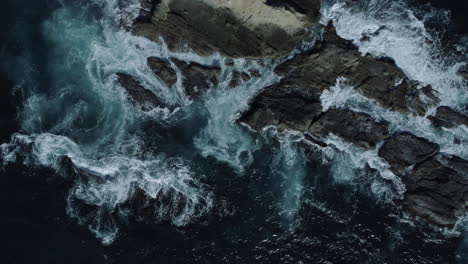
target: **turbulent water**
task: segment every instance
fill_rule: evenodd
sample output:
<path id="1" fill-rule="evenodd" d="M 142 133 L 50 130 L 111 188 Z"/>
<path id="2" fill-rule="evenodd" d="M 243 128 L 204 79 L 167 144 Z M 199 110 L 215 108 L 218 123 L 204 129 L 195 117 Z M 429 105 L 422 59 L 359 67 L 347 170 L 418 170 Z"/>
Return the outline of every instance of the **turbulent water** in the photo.
<path id="1" fill-rule="evenodd" d="M 6 1 L 1 53 L 2 85 L 17 106 L 5 108 L 7 120 L 0 150 L 2 169 L 2 229 L 6 232 L 1 246 L 6 263 L 118 262 L 201 263 L 467 263 L 468 243 L 465 239 L 468 225 L 463 218 L 453 230 L 440 230 L 422 223 L 401 211 L 394 202 L 402 197 L 406 188 L 374 150 L 365 151 L 337 137 L 329 137 L 325 148 L 303 143 L 302 135 L 291 132 L 278 132 L 273 126 L 257 134 L 238 122 L 239 115 L 258 92 L 279 80 L 273 71 L 276 65 L 302 51 L 297 49 L 285 58 L 259 60 L 235 59 L 232 65 L 219 53 L 204 58 L 191 53 L 170 52 L 163 41 L 156 43 L 132 35 L 126 30 L 138 13 L 138 0 L 23 1 Z M 466 82 L 457 74 L 466 59 L 460 50 L 466 47 L 463 36 L 446 44 L 444 26 L 450 24 L 450 16 L 446 11 L 402 1 L 370 0 L 351 6 L 339 1 L 323 0 L 322 23 L 333 22 L 340 36 L 353 41 L 363 54 L 391 57 L 410 78 L 432 86 L 441 100 L 440 104 L 466 112 L 468 97 Z M 440 145 L 443 152 L 468 158 L 468 132 L 466 127 L 437 130 L 424 118 L 392 112 L 360 94 L 344 79 L 340 79 L 320 96 L 324 108 L 341 107 L 368 113 L 376 119 L 390 121 L 390 131 L 404 130 L 423 136 Z M 191 99 L 185 94 L 180 77 L 173 87 L 166 86 L 145 63 L 150 55 L 221 67 L 221 82 L 198 99 Z M 142 112 L 131 103 L 117 81 L 116 73 L 129 73 L 157 95 L 168 107 Z M 235 70 L 257 70 L 263 78 L 249 80 L 236 89 L 228 88 Z M 154 199 L 154 211 L 136 213 L 131 209 L 139 191 Z M 315 39 L 311 36 L 300 48 L 312 48 Z M 74 172 L 67 165 L 73 164 Z"/>

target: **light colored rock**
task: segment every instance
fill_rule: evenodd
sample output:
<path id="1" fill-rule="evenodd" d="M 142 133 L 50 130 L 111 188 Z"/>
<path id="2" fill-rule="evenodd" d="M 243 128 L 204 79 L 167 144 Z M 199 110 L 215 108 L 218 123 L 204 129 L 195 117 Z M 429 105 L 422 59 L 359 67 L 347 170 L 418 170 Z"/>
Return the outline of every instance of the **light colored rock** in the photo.
<path id="1" fill-rule="evenodd" d="M 303 29 L 309 25 L 309 19 L 304 15 L 285 8 L 277 8 L 266 5 L 264 0 L 200 0 L 216 8 L 225 8 L 231 11 L 235 17 L 239 18 L 245 26 L 255 31 L 263 26 L 268 24 L 277 26 L 282 29 L 288 34 L 293 35 L 300 33 Z M 178 0 L 171 0 L 176 1 Z"/>
<path id="2" fill-rule="evenodd" d="M 215 52 L 234 57 L 273 57 L 286 55 L 295 48 L 298 43 L 305 37 L 306 28 L 318 23 L 319 17 L 303 14 L 293 8 L 269 6 L 262 0 L 164 0 L 160 1 L 153 0 L 152 4 L 147 2 L 145 10 L 135 24 L 132 30 L 134 34 L 148 38 L 156 42 L 162 37 L 171 50 L 183 50 L 188 47 L 201 55 L 208 55 Z M 321 5 L 317 2 L 317 9 Z"/>

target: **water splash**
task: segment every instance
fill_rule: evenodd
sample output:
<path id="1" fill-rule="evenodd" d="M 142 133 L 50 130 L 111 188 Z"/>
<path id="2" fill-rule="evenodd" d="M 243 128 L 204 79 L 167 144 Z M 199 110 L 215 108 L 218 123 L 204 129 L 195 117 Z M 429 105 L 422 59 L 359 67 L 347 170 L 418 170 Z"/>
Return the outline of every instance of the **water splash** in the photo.
<path id="1" fill-rule="evenodd" d="M 325 111 L 331 108 L 340 108 L 353 110 L 353 111 L 366 113 L 373 117 L 376 121 L 388 121 L 390 133 L 401 131 L 407 131 L 426 138 L 440 146 L 442 152 L 468 159 L 468 154 L 466 146 L 468 145 L 468 128 L 464 126 L 460 126 L 453 128 L 437 128 L 432 125 L 428 118 L 421 116 L 417 116 L 391 111 L 382 106 L 377 102 L 362 95 L 344 78 L 338 78 L 335 85 L 323 91 L 320 98 Z"/>
<path id="2" fill-rule="evenodd" d="M 271 174 L 275 180 L 281 183 L 281 188 L 282 196 L 280 199 L 280 213 L 286 222 L 289 229 L 293 229 L 297 227 L 298 223 L 297 215 L 300 209 L 304 192 L 304 179 L 306 176 L 306 158 L 300 146 L 304 140 L 304 136 L 300 133 L 288 130 L 280 131 L 274 126 L 270 126 L 263 129 L 261 133 L 266 140 L 273 140 L 279 143 L 279 149 L 275 153 L 273 160 L 270 166 Z"/>
<path id="3" fill-rule="evenodd" d="M 331 20 L 339 36 L 352 41 L 358 47 L 362 54 L 370 54 L 377 57 L 385 56 L 393 59 L 398 67 L 402 69 L 409 78 L 431 86 L 437 91 L 443 105 L 449 105 L 460 109 L 468 100 L 466 83 L 459 72 L 464 63 L 462 58 L 449 54 L 443 49 L 440 39 L 441 32 L 436 33 L 428 31 L 424 23 L 434 20 L 447 24 L 449 20 L 448 13 L 442 10 L 433 9 L 429 12 L 425 12 L 422 17 L 413 10 L 409 8 L 404 1 L 375 0 L 361 1 L 357 3 L 350 3 L 343 1 L 323 0 L 321 24 L 326 24 Z"/>

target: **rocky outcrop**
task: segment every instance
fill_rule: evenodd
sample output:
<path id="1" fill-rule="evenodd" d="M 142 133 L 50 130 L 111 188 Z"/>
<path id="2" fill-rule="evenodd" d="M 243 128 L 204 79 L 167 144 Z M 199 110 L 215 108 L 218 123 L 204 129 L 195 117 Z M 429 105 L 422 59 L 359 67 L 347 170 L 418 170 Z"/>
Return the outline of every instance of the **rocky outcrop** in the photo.
<path id="1" fill-rule="evenodd" d="M 298 13 L 297 8 L 290 8 L 267 5 L 264 0 L 239 1 L 209 0 L 155 0 L 151 1 L 145 0 L 142 11 L 132 30 L 134 34 L 158 41 L 162 37 L 171 50 L 186 50 L 185 44 L 200 55 L 206 55 L 218 52 L 231 57 L 252 57 L 279 56 L 288 54 L 305 35 L 305 27 L 318 22 L 319 0 L 312 0 L 307 3 L 295 4 L 302 11 Z M 301 1 L 287 1 L 300 3 Z"/>
<path id="2" fill-rule="evenodd" d="M 327 136 L 331 133 L 339 136 L 361 147 L 369 149 L 375 147 L 380 142 L 389 136 L 389 133 L 387 123 L 383 122 L 376 122 L 370 115 L 363 113 L 355 112 L 345 109 L 332 109 L 322 114 L 308 129 L 309 132 L 319 138 Z"/>
<path id="3" fill-rule="evenodd" d="M 466 210 L 468 190 L 467 183 L 468 161 L 439 153 L 439 145 L 406 132 L 402 132 L 389 136 L 388 123 L 375 121 L 370 115 L 345 109 L 328 109 L 324 112 L 320 99 L 322 92 L 336 84 L 337 78 L 344 77 L 358 92 L 387 109 L 406 114 L 424 116 L 428 110 L 436 107 L 439 102 L 436 91 L 406 77 L 391 58 L 377 58 L 361 53 L 350 41 L 340 38 L 331 24 L 324 28 L 323 37 L 317 41 L 312 49 L 276 66 L 275 73 L 282 77 L 280 82 L 264 89 L 251 102 L 250 107 L 239 120 L 257 131 L 269 126 L 302 132 L 307 139 L 324 147 L 323 139 L 333 134 L 367 150 L 383 144 L 378 151 L 380 157 L 386 160 L 395 174 L 401 177 L 407 189 L 402 205 L 408 210 L 438 225 L 451 226 Z M 143 0 L 143 9 L 132 29 L 134 34 L 156 41 L 163 39 L 171 50 L 184 51 L 188 48 L 201 55 L 208 55 L 217 52 L 229 57 L 281 57 L 290 53 L 305 36 L 305 27 L 316 24 L 319 16 L 319 0 L 260 0 L 242 1 L 206 0 Z M 177 82 L 176 70 L 182 77 L 181 82 L 189 96 L 196 97 L 220 82 L 221 69 L 176 60 L 171 58 L 171 62 L 149 57 L 148 65 L 163 82 L 170 86 Z M 428 117 L 434 126 L 450 128 L 468 124 L 468 117 L 447 107 L 439 107 L 433 115 Z M 143 105 L 149 104 L 151 95 L 131 95 L 142 88 L 135 80 L 124 76 L 120 82 L 132 88 L 126 88 L 133 99 Z M 252 79 L 261 77 L 258 73 L 234 71 L 228 85 L 233 88 Z M 139 210 L 153 210 L 148 203 L 148 198 L 139 193 L 135 201 Z"/>
<path id="4" fill-rule="evenodd" d="M 421 162 L 434 155 L 439 152 L 439 146 L 436 144 L 431 142 L 426 139 L 419 137 L 407 132 L 402 132 L 394 135 L 387 140 L 379 150 L 379 156 L 380 156 L 387 160 L 394 172 L 400 174 L 404 174 L 409 167 Z"/>
<path id="5" fill-rule="evenodd" d="M 331 133 L 338 135 L 362 147 L 371 148 L 388 136 L 388 130 L 385 124 L 376 122 L 368 115 L 347 110 L 333 110 L 321 115 L 320 96 L 324 90 L 334 85 L 338 77 L 345 77 L 362 93 L 390 109 L 397 111 L 423 114 L 429 106 L 427 102 L 437 102 L 429 87 L 420 88 L 418 84 L 407 79 L 401 70 L 389 59 L 378 59 L 368 56 L 362 56 L 357 49 L 351 42 L 341 39 L 336 33 L 332 25 L 328 25 L 323 37 L 309 53 L 298 56 L 280 65 L 275 69 L 276 73 L 284 77 L 280 83 L 266 88 L 253 101 L 250 109 L 240 120 L 256 130 L 272 124 L 282 129 L 292 129 L 302 131 L 309 131 L 313 135 L 322 137 Z"/>
<path id="6" fill-rule="evenodd" d="M 428 118 L 432 123 L 435 126 L 441 128 L 439 127 L 451 128 L 463 125 L 467 127 L 468 127 L 468 116 L 467 116 L 455 111 L 452 109 L 446 106 L 441 106 L 436 109 L 436 113 L 428 117 Z"/>
<path id="7" fill-rule="evenodd" d="M 435 224 L 446 226 L 453 226 L 459 217 L 463 216 L 466 211 L 468 203 L 468 161 L 462 159 L 457 157 L 438 153 L 439 149 L 438 145 L 431 142 L 423 138 L 418 137 L 406 132 L 402 132 L 392 136 L 385 143 L 379 151 L 379 155 L 388 161 L 393 171 L 400 176 L 407 189 L 404 199 L 402 203 L 405 208 Z"/>
<path id="8" fill-rule="evenodd" d="M 152 69 L 156 76 L 158 76 L 166 85 L 170 86 L 174 85 L 177 81 L 177 76 L 176 71 L 172 68 L 170 63 L 159 58 L 155 57 L 148 57 L 147 62 L 148 66 Z"/>
<path id="9" fill-rule="evenodd" d="M 334 85 L 338 77 L 343 77 L 349 80 L 354 87 L 364 95 L 376 101 L 390 110 L 404 112 L 413 112 L 421 115 L 425 113 L 429 106 L 439 101 L 429 87 L 422 87 L 416 82 L 410 81 L 391 59 L 379 59 L 369 56 L 362 56 L 356 47 L 349 41 L 343 39 L 338 36 L 333 26 L 329 25 L 325 30 L 322 40 L 317 42 L 313 50 L 307 54 L 299 56 L 278 66 L 276 72 L 285 78 L 278 86 L 287 89 L 298 90 L 315 98 L 319 97 L 323 90 Z"/>
<path id="10" fill-rule="evenodd" d="M 187 95 L 192 96 L 198 96 L 200 95 L 211 87 L 218 85 L 220 77 L 221 68 L 217 67 L 210 67 L 195 63 L 189 63 L 173 59 L 174 62 L 183 74 L 183 78 L 182 83 Z"/>
<path id="11" fill-rule="evenodd" d="M 210 88 L 219 84 L 221 69 L 220 67 L 210 67 L 195 63 L 189 63 L 172 58 L 173 62 L 183 75 L 182 84 L 187 95 L 191 97 L 198 97 Z M 138 106 L 144 111 L 149 111 L 159 106 L 165 106 L 153 92 L 147 89 L 138 81 L 133 77 L 124 73 L 117 73 L 119 84 L 125 89 L 133 103 Z M 156 76 L 161 79 L 164 83 L 170 87 L 176 83 L 178 79 L 177 74 L 175 70 L 168 61 L 155 57 L 148 57 L 147 62 L 148 66 L 152 69 Z M 239 73 L 238 76 L 241 82 L 244 74 Z"/>
<path id="12" fill-rule="evenodd" d="M 419 216 L 429 220 L 433 223 L 444 226 L 453 226 L 459 217 L 463 216 L 468 208 L 468 161 L 452 156 L 438 155 L 416 165 L 412 173 L 403 177 L 403 182 L 405 183 L 407 190 L 403 204 L 407 208 Z"/>
<path id="13" fill-rule="evenodd" d="M 244 113 L 240 121 L 245 123 L 254 129 L 259 130 L 267 126 L 273 125 L 278 127 L 280 129 L 289 129 L 301 131 L 306 131 L 312 122 L 319 116 L 322 111 L 322 107 L 319 101 L 285 89 L 278 89 L 275 87 L 268 87 L 261 93 L 256 98 L 252 103 L 250 107 L 250 110 Z"/>
<path id="14" fill-rule="evenodd" d="M 290 91 L 281 89 L 275 90 L 275 87 L 270 87 L 260 94 L 253 102 L 249 111 L 246 112 L 240 120 L 256 130 L 259 130 L 267 126 L 273 125 L 277 127 L 281 130 L 287 129 L 299 131 L 316 137 L 313 141 L 319 141 L 330 134 L 335 134 L 359 146 L 366 148 L 372 148 L 387 137 L 389 133 L 386 122 L 377 122 L 371 117 L 364 113 L 360 113 L 344 109 L 333 109 L 323 113 L 320 101 L 305 97 Z"/>
<path id="15" fill-rule="evenodd" d="M 248 74 L 244 72 L 235 71 L 232 73 L 232 77 L 230 83 L 229 81 L 229 86 L 232 88 L 238 87 L 241 83 L 249 81 L 251 78 L 252 77 Z"/>
<path id="16" fill-rule="evenodd" d="M 310 133 L 320 138 L 332 133 L 340 136 L 361 147 L 372 148 L 379 142 L 388 137 L 388 130 L 385 124 L 376 122 L 368 115 L 347 110 L 334 110 L 321 114 L 320 96 L 324 90 L 334 85 L 338 77 L 345 77 L 363 94 L 391 110 L 409 113 L 424 114 L 431 104 L 435 104 L 438 100 L 432 93 L 430 87 L 421 87 L 418 83 L 408 80 L 400 69 L 389 59 L 378 59 L 368 56 L 362 56 L 357 49 L 351 42 L 341 39 L 330 24 L 326 29 L 323 37 L 309 53 L 298 56 L 280 65 L 275 69 L 276 73 L 284 77 L 280 83 L 266 88 L 253 101 L 250 110 L 243 115 L 241 121 L 258 130 L 266 126 L 272 125 L 277 126 L 281 129 L 291 129 Z"/>
<path id="17" fill-rule="evenodd" d="M 118 80 L 121 86 L 125 89 L 129 96 L 129 97 L 134 104 L 139 107 L 144 111 L 149 111 L 159 106 L 161 106 L 161 102 L 157 96 L 152 92 L 143 87 L 143 85 L 131 76 L 127 74 L 123 73 L 117 73 Z"/>

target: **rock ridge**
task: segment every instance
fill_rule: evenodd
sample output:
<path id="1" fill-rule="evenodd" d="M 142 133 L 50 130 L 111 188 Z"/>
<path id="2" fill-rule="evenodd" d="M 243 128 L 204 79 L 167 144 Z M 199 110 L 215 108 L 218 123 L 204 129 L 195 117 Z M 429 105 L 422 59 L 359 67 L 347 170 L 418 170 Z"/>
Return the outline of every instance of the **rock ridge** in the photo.
<path id="1" fill-rule="evenodd" d="M 446 106 L 439 106 L 438 94 L 431 87 L 409 79 L 390 57 L 377 58 L 361 53 L 353 43 L 338 36 L 333 24 L 323 26 L 324 33 L 313 48 L 281 63 L 273 71 L 283 78 L 277 83 L 263 89 L 250 103 L 250 108 L 242 114 L 239 120 L 255 130 L 260 130 L 268 126 L 275 126 L 280 130 L 295 130 L 303 133 L 305 138 L 321 146 L 325 146 L 324 139 L 332 133 L 363 149 L 375 149 L 380 157 L 388 162 L 393 173 L 401 178 L 407 189 L 401 204 L 408 211 L 434 224 L 447 227 L 453 225 L 467 211 L 468 197 L 468 161 L 441 152 L 439 145 L 405 131 L 390 133 L 389 122 L 376 120 L 366 113 L 335 107 L 324 109 L 320 101 L 323 91 L 337 84 L 337 78 L 344 78 L 361 94 L 388 110 L 411 116 L 427 117 L 435 128 L 454 128 L 460 126 L 468 126 L 468 115 Z M 226 57 L 263 58 L 279 58 L 289 54 L 305 36 L 305 27 L 318 26 L 320 5 L 320 0 L 253 0 L 249 1 L 195 0 L 142 0 L 142 9 L 131 30 L 134 34 L 155 41 L 163 39 L 172 51 L 186 51 L 190 49 L 202 56 L 218 53 Z M 189 97 L 196 97 L 219 83 L 220 69 L 176 60 L 166 61 L 151 56 L 146 63 L 169 88 L 180 81 Z M 135 104 L 150 108 L 161 104 L 158 98 L 129 75 L 119 74 L 119 81 Z M 260 77 L 254 73 L 234 72 L 229 86 L 234 88 L 249 80 Z"/>

